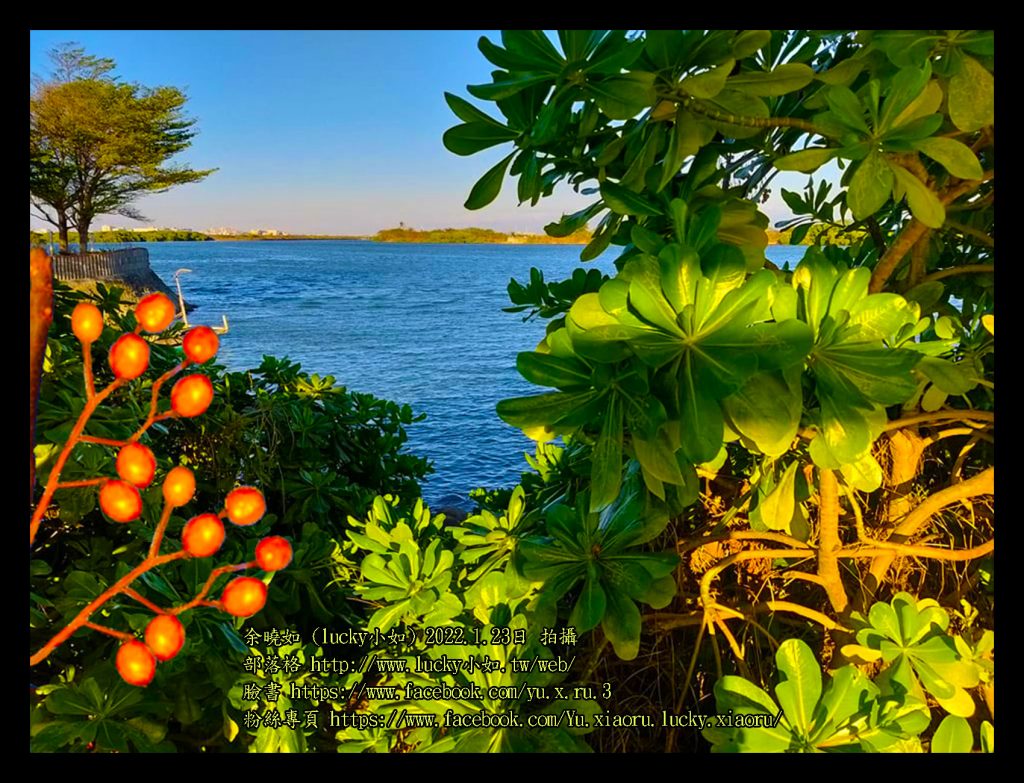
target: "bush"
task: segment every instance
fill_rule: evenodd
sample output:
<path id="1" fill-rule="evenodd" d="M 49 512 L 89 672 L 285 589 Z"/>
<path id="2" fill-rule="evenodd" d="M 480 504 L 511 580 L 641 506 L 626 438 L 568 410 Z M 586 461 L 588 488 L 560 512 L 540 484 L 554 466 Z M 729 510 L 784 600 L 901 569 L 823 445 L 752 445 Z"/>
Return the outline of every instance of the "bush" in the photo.
<path id="1" fill-rule="evenodd" d="M 416 495 L 429 467 L 425 460 L 403 453 L 405 426 L 417 420 L 408 408 L 335 386 L 334 379 L 305 375 L 297 364 L 267 357 L 257 371 L 233 373 L 210 361 L 199 369 L 213 381 L 214 401 L 202 417 L 157 419 L 142 439 L 156 454 L 160 473 L 179 463 L 194 469 L 197 480 L 194 508 L 219 509 L 227 492 L 240 483 L 264 486 L 268 513 L 255 524 L 231 532 L 217 558 L 233 562 L 251 561 L 256 540 L 270 530 L 294 542 L 294 558 L 288 569 L 276 573 L 265 610 L 247 622 L 199 607 L 181 616 L 188 638 L 181 654 L 159 666 L 155 681 L 144 691 L 122 683 L 111 663 L 115 641 L 88 629 L 78 633 L 33 669 L 33 748 L 37 750 L 187 750 L 266 745 L 266 732 L 238 732 L 242 713 L 229 707 L 243 677 L 242 657 L 251 651 L 240 635 L 242 628 L 289 628 L 303 634 L 305 656 L 314 652 L 308 638 L 317 624 L 363 624 L 359 604 L 350 603 L 351 590 L 331 588 L 350 573 L 337 556 L 337 542 L 347 514 L 363 514 L 377 494 L 396 489 Z M 142 558 L 154 528 L 159 485 L 142 490 L 147 501 L 142 521 L 112 526 L 99 512 L 95 485 L 57 490 L 49 517 L 43 521 L 33 554 L 30 610 L 33 651 L 52 635 L 54 624 L 65 621 Z M 85 398 L 81 349 L 70 328 L 70 310 L 89 297 L 58 285 L 41 389 L 35 453 L 42 482 L 82 409 Z M 117 441 L 129 437 L 149 411 L 153 380 L 180 362 L 180 325 L 174 325 L 151 345 L 149 374 L 116 390 L 90 419 L 88 435 Z M 134 586 L 147 599 L 168 607 L 197 594 L 211 574 L 209 557 L 177 561 L 143 575 Z M 108 315 L 108 324 L 93 348 L 98 385 L 111 379 L 104 358 L 118 330 L 134 330 L 136 317 L 124 307 L 120 291 L 100 286 L 97 303 Z M 65 483 L 114 473 L 115 449 L 88 441 L 75 447 L 60 479 Z M 140 633 L 152 614 L 123 594 L 107 602 L 103 624 Z M 168 540 L 179 538 L 185 518 L 175 513 L 169 519 Z"/>

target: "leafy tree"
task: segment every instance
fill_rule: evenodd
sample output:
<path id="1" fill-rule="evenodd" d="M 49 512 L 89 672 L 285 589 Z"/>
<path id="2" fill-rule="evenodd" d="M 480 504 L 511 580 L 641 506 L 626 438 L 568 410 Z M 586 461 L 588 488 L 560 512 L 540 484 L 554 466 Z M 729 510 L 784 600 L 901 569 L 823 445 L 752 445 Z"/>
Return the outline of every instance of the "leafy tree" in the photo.
<path id="1" fill-rule="evenodd" d="M 140 195 L 163 192 L 177 185 L 202 180 L 214 170 L 196 170 L 169 161 L 173 156 L 189 147 L 195 134 L 195 120 L 184 115 L 186 96 L 178 88 L 121 83 L 112 73 L 114 61 L 91 56 L 68 43 L 50 53 L 54 66 L 50 79 L 36 78 L 30 99 L 31 199 L 37 214 L 58 228 L 62 248 L 67 248 L 69 224 L 76 226 L 82 248 L 88 245 L 91 222 L 98 214 L 117 214 L 143 221 L 144 217 L 131 205 Z"/>

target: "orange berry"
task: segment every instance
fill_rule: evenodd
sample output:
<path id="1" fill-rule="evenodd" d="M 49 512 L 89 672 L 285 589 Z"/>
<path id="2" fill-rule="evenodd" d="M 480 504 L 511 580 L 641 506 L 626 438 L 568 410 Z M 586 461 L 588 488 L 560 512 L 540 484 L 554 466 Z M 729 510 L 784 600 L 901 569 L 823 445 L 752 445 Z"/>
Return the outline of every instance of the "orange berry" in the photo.
<path id="1" fill-rule="evenodd" d="M 122 379 L 129 380 L 137 378 L 143 374 L 148 367 L 150 350 L 147 342 L 137 335 L 129 333 L 121 336 L 111 347 L 109 354 L 109 364 L 115 376 Z"/>
<path id="2" fill-rule="evenodd" d="M 144 632 L 145 644 L 156 658 L 160 661 L 167 661 L 176 656 L 183 646 L 185 639 L 185 632 L 182 623 L 175 617 L 171 615 L 158 615 L 149 622 Z"/>
<path id="3" fill-rule="evenodd" d="M 178 466 L 169 471 L 164 480 L 162 490 L 165 501 L 173 507 L 179 507 L 185 505 L 193 498 L 196 486 L 194 474 L 189 468 Z"/>
<path id="4" fill-rule="evenodd" d="M 142 298 L 137 304 L 135 310 L 136 319 L 144 330 L 151 333 L 163 331 L 172 323 L 176 312 L 175 306 L 167 296 L 161 293 L 153 293 Z"/>
<path id="5" fill-rule="evenodd" d="M 181 378 L 173 387 L 171 393 L 171 406 L 174 412 L 183 417 L 197 417 L 206 411 L 212 401 L 214 393 L 212 384 L 207 376 L 199 374 L 193 374 Z"/>
<path id="6" fill-rule="evenodd" d="M 225 529 L 223 523 L 217 515 L 210 513 L 206 513 L 194 517 L 186 523 L 182 533 L 182 539 L 183 549 L 193 557 L 208 557 L 217 552 L 225 539 Z"/>
<path id="7" fill-rule="evenodd" d="M 151 484 L 155 475 L 156 463 L 155 456 L 149 448 L 139 443 L 129 443 L 119 451 L 116 461 L 116 468 L 119 476 L 123 479 L 138 487 L 146 487 Z"/>
<path id="8" fill-rule="evenodd" d="M 285 538 L 279 536 L 265 537 L 258 542 L 255 551 L 256 560 L 260 568 L 266 571 L 276 571 L 284 568 L 292 561 L 293 551 L 291 545 Z"/>
<path id="9" fill-rule="evenodd" d="M 90 343 L 98 339 L 102 332 L 104 325 L 102 313 L 94 304 L 83 302 L 76 305 L 71 316 L 72 330 L 79 341 L 83 343 Z"/>
<path id="10" fill-rule="evenodd" d="M 267 586 L 259 579 L 252 577 L 238 577 L 230 582 L 224 589 L 221 599 L 224 609 L 230 614 L 237 617 L 249 617 L 260 611 L 265 606 L 267 595 Z"/>
<path id="11" fill-rule="evenodd" d="M 154 656 L 143 642 L 136 640 L 131 640 L 123 643 L 118 650 L 116 657 L 116 666 L 119 673 L 128 684 L 139 686 L 146 686 L 152 681 L 156 668 L 156 661 Z"/>
<path id="12" fill-rule="evenodd" d="M 238 487 L 230 492 L 225 499 L 225 505 L 230 521 L 237 525 L 246 526 L 254 524 L 262 518 L 266 510 L 266 505 L 264 497 L 261 491 L 254 487 Z"/>
<path id="13" fill-rule="evenodd" d="M 102 511 L 113 520 L 122 523 L 130 522 L 136 519 L 141 515 L 143 503 L 137 488 L 129 482 L 117 479 L 110 479 L 102 484 L 99 494 L 99 501 Z"/>
<path id="14" fill-rule="evenodd" d="M 202 364 L 216 355 L 219 347 L 219 339 L 214 331 L 209 326 L 197 326 L 187 332 L 183 340 L 183 349 L 188 359 L 197 364 Z"/>

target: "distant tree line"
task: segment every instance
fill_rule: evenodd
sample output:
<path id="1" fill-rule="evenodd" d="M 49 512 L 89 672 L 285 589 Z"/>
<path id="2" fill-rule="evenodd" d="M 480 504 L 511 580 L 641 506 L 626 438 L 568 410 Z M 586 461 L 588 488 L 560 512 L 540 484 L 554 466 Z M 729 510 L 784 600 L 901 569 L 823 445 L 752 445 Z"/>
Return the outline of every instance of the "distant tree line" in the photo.
<path id="1" fill-rule="evenodd" d="M 471 244 L 587 244 L 592 236 L 590 231 L 584 228 L 563 237 L 552 237 L 541 234 L 506 233 L 484 228 L 450 228 L 422 230 L 401 227 L 380 230 L 372 237 L 374 241 L 387 242 L 406 242 Z"/>
<path id="2" fill-rule="evenodd" d="M 90 242 L 115 244 L 120 243 L 134 243 L 180 241 L 212 241 L 212 237 L 198 231 L 171 229 L 138 232 L 126 229 L 91 232 L 89 238 Z M 49 234 L 43 232 L 31 231 L 30 236 L 32 245 L 46 245 L 49 241 Z M 67 234 L 67 242 L 79 244 L 79 236 L 77 231 L 69 230 Z"/>

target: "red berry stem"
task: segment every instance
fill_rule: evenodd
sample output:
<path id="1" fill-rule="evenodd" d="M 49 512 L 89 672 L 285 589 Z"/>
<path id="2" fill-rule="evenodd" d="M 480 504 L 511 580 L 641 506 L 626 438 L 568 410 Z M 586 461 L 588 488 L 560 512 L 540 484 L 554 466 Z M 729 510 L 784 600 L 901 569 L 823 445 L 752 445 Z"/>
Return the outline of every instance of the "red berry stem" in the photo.
<path id="1" fill-rule="evenodd" d="M 57 484 L 57 489 L 64 489 L 94 486 L 102 483 L 107 480 L 107 477 L 95 477 L 97 478 L 79 480 L 66 482 L 61 482 Z"/>
<path id="2" fill-rule="evenodd" d="M 129 441 L 125 440 L 117 440 L 87 435 L 83 435 L 79 438 L 80 442 L 88 443 L 92 443 L 120 448 L 128 445 Z"/>
<path id="3" fill-rule="evenodd" d="M 163 508 L 160 519 L 156 528 L 148 554 L 148 559 L 152 559 L 158 555 L 161 543 L 172 512 L 174 507 L 165 502 Z"/>
<path id="4" fill-rule="evenodd" d="M 127 587 L 122 590 L 122 594 L 135 600 L 143 605 L 158 615 L 166 613 L 165 610 L 143 596 L 131 587 Z"/>
<path id="5" fill-rule="evenodd" d="M 150 410 L 146 419 L 137 431 L 129 438 L 129 442 L 137 442 L 143 433 L 156 421 L 170 417 L 174 413 L 168 412 L 161 414 L 157 414 L 159 392 L 163 384 L 187 366 L 190 362 L 186 359 L 156 379 L 153 383 Z"/>
<path id="6" fill-rule="evenodd" d="M 30 665 L 34 666 L 44 660 L 76 631 L 88 623 L 92 615 L 111 598 L 120 593 L 140 576 L 156 567 L 166 563 L 186 557 L 186 553 L 182 550 L 153 558 L 148 557 L 80 611 L 78 615 L 51 639 L 30 658 Z"/>
<path id="7" fill-rule="evenodd" d="M 42 496 L 31 519 L 30 526 L 30 547 L 34 542 L 35 538 L 43 517 L 50 504 L 53 495 L 57 488 L 61 472 L 73 448 L 79 440 L 86 424 L 101 402 L 114 391 L 126 382 L 122 379 L 116 379 L 87 401 L 59 456 L 50 474 Z"/>
<path id="8" fill-rule="evenodd" d="M 92 343 L 82 342 L 83 362 L 83 371 L 86 396 L 87 400 L 95 396 L 95 385 L 92 367 Z"/>
<path id="9" fill-rule="evenodd" d="M 254 561 L 237 564 L 222 566 L 212 570 L 205 584 L 198 594 L 190 601 L 167 610 L 167 614 L 178 615 L 198 605 L 221 607 L 220 602 L 203 600 L 212 588 L 215 581 L 221 576 L 225 574 L 256 567 L 258 563 Z"/>
<path id="10" fill-rule="evenodd" d="M 82 626 L 126 641 L 135 639 L 133 635 L 126 632 L 118 631 L 114 629 L 90 622 L 86 622 Z"/>

